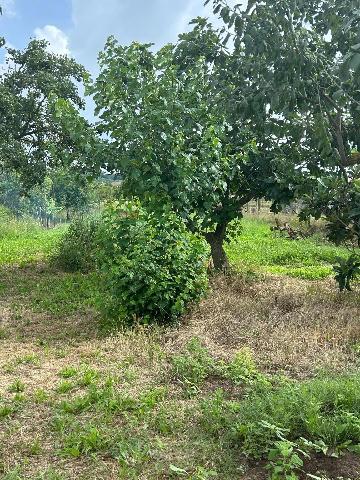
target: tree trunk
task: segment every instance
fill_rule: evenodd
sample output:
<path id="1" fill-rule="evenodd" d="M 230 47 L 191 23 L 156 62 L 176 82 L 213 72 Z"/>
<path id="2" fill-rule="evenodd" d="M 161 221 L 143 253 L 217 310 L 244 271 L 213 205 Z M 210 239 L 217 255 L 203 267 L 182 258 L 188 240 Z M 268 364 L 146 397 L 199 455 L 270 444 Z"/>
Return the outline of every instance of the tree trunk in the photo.
<path id="1" fill-rule="evenodd" d="M 220 271 L 226 271 L 229 267 L 228 260 L 223 245 L 226 233 L 227 223 L 219 223 L 216 228 L 214 232 L 209 232 L 205 234 L 205 237 L 210 246 L 214 269 Z"/>

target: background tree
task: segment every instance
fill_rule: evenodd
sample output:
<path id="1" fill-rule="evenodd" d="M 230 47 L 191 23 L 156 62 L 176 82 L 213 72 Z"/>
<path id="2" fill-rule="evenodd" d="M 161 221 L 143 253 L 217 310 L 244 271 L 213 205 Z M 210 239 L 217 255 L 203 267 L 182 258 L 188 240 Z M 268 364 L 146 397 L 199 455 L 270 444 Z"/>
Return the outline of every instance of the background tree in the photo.
<path id="1" fill-rule="evenodd" d="M 86 176 L 76 175 L 71 171 L 62 168 L 49 173 L 40 185 L 36 185 L 24 194 L 22 182 L 17 174 L 8 172 L 0 175 L 0 204 L 17 216 L 31 216 L 38 220 L 45 226 L 53 225 L 61 221 L 70 220 L 72 216 L 82 214 L 90 211 L 96 204 L 97 198 L 97 181 L 89 182 Z"/>
<path id="2" fill-rule="evenodd" d="M 92 185 L 87 180 L 85 176 L 77 175 L 70 171 L 62 168 L 55 171 L 51 174 L 52 184 L 51 194 L 57 206 L 66 210 L 66 220 L 69 221 L 73 212 L 76 213 L 83 212 L 89 209 L 91 204 Z"/>
<path id="3" fill-rule="evenodd" d="M 80 116 L 79 112 L 84 106 L 84 101 L 79 94 L 77 85 L 87 77 L 85 69 L 69 57 L 52 54 L 47 51 L 47 41 L 32 40 L 24 51 L 7 48 L 9 68 L 0 75 L 0 164 L 3 169 L 17 171 L 26 190 L 35 184 L 41 183 L 49 169 L 62 165 L 73 166 L 77 168 L 89 169 L 91 144 L 88 140 L 94 138 L 94 133 L 85 119 Z M 76 129 L 71 129 L 65 120 L 71 113 Z M 67 115 L 60 111 L 61 101 L 67 105 Z"/>

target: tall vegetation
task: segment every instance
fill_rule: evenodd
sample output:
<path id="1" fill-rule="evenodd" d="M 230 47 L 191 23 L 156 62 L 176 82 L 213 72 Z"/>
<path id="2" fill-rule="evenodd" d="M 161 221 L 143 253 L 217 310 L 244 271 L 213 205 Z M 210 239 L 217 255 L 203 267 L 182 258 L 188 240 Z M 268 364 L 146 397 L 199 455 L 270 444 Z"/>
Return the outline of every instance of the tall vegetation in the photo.
<path id="1" fill-rule="evenodd" d="M 87 76 L 85 69 L 69 57 L 56 55 L 47 51 L 47 42 L 33 39 L 23 51 L 7 47 L 7 58 L 8 68 L 0 74 L 0 165 L 2 169 L 14 171 L 20 176 L 24 190 L 27 190 L 35 184 L 41 183 L 50 169 L 60 166 L 74 167 L 91 172 L 92 158 L 89 154 L 89 147 L 96 137 L 91 127 L 79 112 L 84 106 L 84 101 L 78 90 L 78 86 Z M 65 102 L 68 110 L 66 116 L 62 109 L 59 114 L 59 105 Z M 72 128 L 66 120 L 72 114 Z"/>
<path id="2" fill-rule="evenodd" d="M 200 299 L 206 291 L 208 283 L 207 274 L 208 249 L 204 240 L 189 232 L 180 218 L 165 206 L 162 211 L 153 212 L 146 209 L 137 201 L 112 203 L 106 210 L 99 228 L 98 241 L 98 262 L 104 291 L 101 300 L 102 307 L 109 318 L 131 324 L 138 321 L 147 323 L 154 322 L 165 323 L 176 319 L 187 310 L 191 303 Z"/>
<path id="3" fill-rule="evenodd" d="M 189 229 L 203 233 L 210 244 L 215 268 L 226 269 L 227 261 L 223 245 L 229 221 L 241 217 L 241 209 L 250 199 L 267 195 L 277 183 L 275 173 L 277 168 L 271 154 L 259 152 L 263 127 L 249 121 L 241 102 L 235 101 L 235 90 L 239 93 L 239 78 L 247 73 L 230 68 L 234 62 L 233 54 L 224 47 L 220 34 L 205 19 L 195 19 L 192 33 L 180 35 L 177 45 L 167 45 L 155 53 L 150 44 L 133 43 L 129 46 L 121 46 L 113 37 L 109 38 L 104 51 L 100 55 L 100 74 L 92 89 L 101 121 L 100 129 L 109 136 L 112 160 L 108 167 L 123 174 L 123 193 L 129 197 L 136 195 L 146 202 L 151 201 L 152 206 L 167 203 L 184 219 Z"/>
<path id="4" fill-rule="evenodd" d="M 268 0 L 249 1 L 244 11 L 238 6 L 230 8 L 224 0 L 213 0 L 214 12 L 220 15 L 226 26 L 224 41 L 231 42 L 234 48 L 234 55 L 248 70 L 248 84 L 266 110 L 266 118 L 277 130 L 278 152 L 289 165 L 287 181 L 295 186 L 295 193 L 304 197 L 307 207 L 303 213 L 303 217 L 324 215 L 328 219 L 330 238 L 338 243 L 344 240 L 358 241 L 360 229 L 360 213 L 358 197 L 358 165 L 360 161 L 360 146 L 359 125 L 360 117 L 359 74 L 360 62 L 359 1 L 315 0 L 294 2 L 290 0 L 275 2 Z M 295 176 L 291 163 L 295 160 L 300 168 Z"/>

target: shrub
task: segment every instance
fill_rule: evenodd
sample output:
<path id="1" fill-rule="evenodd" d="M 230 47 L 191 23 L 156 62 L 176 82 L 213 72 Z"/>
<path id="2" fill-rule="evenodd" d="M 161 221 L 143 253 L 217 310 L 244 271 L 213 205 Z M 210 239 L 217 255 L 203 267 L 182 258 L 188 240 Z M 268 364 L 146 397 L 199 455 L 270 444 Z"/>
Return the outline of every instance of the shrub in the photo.
<path id="1" fill-rule="evenodd" d="M 341 292 L 345 290 L 352 291 L 351 284 L 355 280 L 359 277 L 360 271 L 360 260 L 359 256 L 355 254 L 351 254 L 347 259 L 337 258 L 338 264 L 333 266 L 333 269 L 335 273 L 335 279 L 338 285 Z"/>
<path id="2" fill-rule="evenodd" d="M 95 268 L 95 254 L 97 243 L 97 235 L 99 220 L 92 218 L 76 218 L 71 224 L 59 244 L 56 253 L 51 259 L 51 263 L 62 270 L 69 272 L 75 272 L 77 271 L 85 273 L 90 271 Z"/>
<path id="3" fill-rule="evenodd" d="M 208 376 L 216 372 L 216 362 L 210 355 L 206 348 L 203 347 L 198 338 L 193 338 L 186 347 L 186 353 L 172 356 L 172 363 L 174 376 L 184 387 L 189 396 L 197 393 L 199 388 Z"/>
<path id="4" fill-rule="evenodd" d="M 190 303 L 199 300 L 205 293 L 208 283 L 206 271 L 209 250 L 204 240 L 188 232 L 182 220 L 173 213 L 165 209 L 157 214 L 147 211 L 138 202 L 115 202 L 107 208 L 103 216 L 103 221 L 99 236 L 100 243 L 99 254 L 99 262 L 104 288 L 101 304 L 108 318 L 130 324 L 137 320 L 146 323 L 155 321 L 162 323 L 173 320 L 185 312 Z"/>

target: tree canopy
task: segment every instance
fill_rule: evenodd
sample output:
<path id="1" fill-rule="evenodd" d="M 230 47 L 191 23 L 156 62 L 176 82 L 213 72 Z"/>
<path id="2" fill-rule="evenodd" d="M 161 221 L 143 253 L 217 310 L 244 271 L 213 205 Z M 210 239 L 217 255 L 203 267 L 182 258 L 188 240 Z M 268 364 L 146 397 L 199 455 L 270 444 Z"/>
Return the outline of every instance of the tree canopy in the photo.
<path id="1" fill-rule="evenodd" d="M 0 165 L 3 170 L 11 170 L 19 173 L 25 190 L 45 179 L 48 169 L 63 165 L 91 170 L 90 144 L 95 135 L 89 124 L 79 113 L 84 106 L 84 100 L 79 93 L 78 86 L 87 78 L 87 73 L 83 67 L 67 56 L 56 55 L 47 51 L 47 42 L 33 39 L 23 51 L 7 48 L 8 69 L 0 75 L 0 115 L 2 120 L 0 124 Z M 61 102 L 66 103 L 67 115 L 58 107 Z M 72 118 L 71 127 L 66 120 L 71 113 Z"/>
<path id="2" fill-rule="evenodd" d="M 360 1 L 321 0 L 298 1 L 286 0 L 275 2 L 268 0 L 250 0 L 245 11 L 239 5 L 232 9 L 222 0 L 213 0 L 214 12 L 221 16 L 226 26 L 224 41 L 232 43 L 240 70 L 246 63 L 248 71 L 248 83 L 254 94 L 248 95 L 246 103 L 254 110 L 253 103 L 257 98 L 265 110 L 266 124 L 277 125 L 276 135 L 279 141 L 279 149 L 288 159 L 288 174 L 284 177 L 307 202 L 308 207 L 304 214 L 326 215 L 329 220 L 333 239 L 341 240 L 348 233 L 354 232 L 354 224 L 360 224 L 357 186 L 360 140 L 360 97 L 359 80 L 360 56 Z M 301 168 L 295 173 L 291 163 L 295 162 Z M 342 207 L 347 205 L 346 213 Z"/>
<path id="3" fill-rule="evenodd" d="M 92 90 L 101 122 L 101 130 L 109 136 L 113 153 L 110 168 L 114 171 L 120 171 L 123 177 L 123 192 L 129 196 L 135 195 L 146 201 L 168 203 L 185 219 L 190 229 L 202 232 L 211 244 L 215 266 L 222 269 L 226 264 L 226 258 L 223 248 L 227 225 L 232 220 L 241 216 L 241 209 L 250 199 L 267 195 L 276 182 L 274 158 L 271 153 L 260 153 L 258 146 L 265 141 L 262 125 L 260 129 L 243 112 L 241 103 L 233 101 L 239 86 L 239 72 L 231 68 L 234 61 L 233 54 L 223 44 L 220 33 L 205 20 L 200 18 L 193 21 L 194 29 L 189 33 L 180 35 L 177 45 L 167 45 L 155 53 L 151 44 L 133 43 L 129 46 L 121 46 L 113 37 L 109 38 L 104 51 L 100 55 L 100 74 Z"/>

